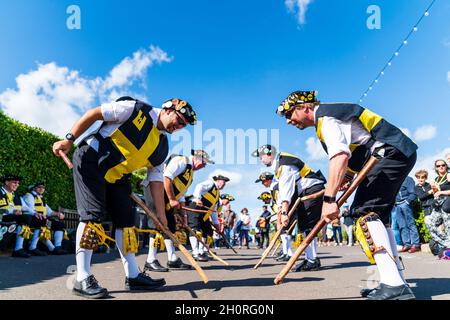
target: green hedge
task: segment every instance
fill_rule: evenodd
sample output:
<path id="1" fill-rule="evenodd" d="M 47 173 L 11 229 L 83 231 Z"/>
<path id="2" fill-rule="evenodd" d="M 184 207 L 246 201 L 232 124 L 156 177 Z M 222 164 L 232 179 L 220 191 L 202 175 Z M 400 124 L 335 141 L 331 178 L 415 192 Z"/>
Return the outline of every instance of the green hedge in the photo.
<path id="1" fill-rule="evenodd" d="M 60 140 L 58 137 L 39 128 L 34 128 L 23 124 L 10 118 L 0 111 L 0 177 L 6 173 L 11 173 L 19 175 L 23 177 L 19 190 L 20 195 L 27 192 L 27 186 L 33 182 L 42 180 L 46 182 L 46 187 L 45 198 L 51 208 L 56 209 L 60 206 L 65 208 L 76 209 L 73 184 L 72 171 L 68 169 L 62 159 L 53 155 L 52 150 L 52 146 L 54 142 Z M 73 150 L 68 157 L 71 158 Z"/>

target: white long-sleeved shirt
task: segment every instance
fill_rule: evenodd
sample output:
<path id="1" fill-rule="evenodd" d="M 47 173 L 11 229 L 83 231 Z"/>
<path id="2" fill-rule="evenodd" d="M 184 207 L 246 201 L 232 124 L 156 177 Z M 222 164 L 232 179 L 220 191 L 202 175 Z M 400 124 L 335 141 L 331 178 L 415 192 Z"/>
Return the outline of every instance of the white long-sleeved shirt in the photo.
<path id="1" fill-rule="evenodd" d="M 346 153 L 351 158 L 350 144 L 365 144 L 372 138 L 369 132 L 364 127 L 360 121 L 356 119 L 344 122 L 335 118 L 324 116 L 322 122 L 321 130 L 323 139 L 327 149 L 329 159 L 342 152 Z M 385 144 L 377 140 L 371 148 L 371 153 L 377 148 Z M 314 116 L 316 120 L 316 112 L 319 106 L 316 106 L 314 110 Z"/>
<path id="2" fill-rule="evenodd" d="M 36 213 L 35 204 L 35 198 L 33 195 L 37 196 L 37 192 L 33 191 L 29 193 L 22 197 L 23 202 L 25 202 L 26 206 L 27 213 L 30 214 L 34 215 Z M 45 204 L 46 212 L 47 217 L 51 217 L 53 212 L 53 210 L 47 205 L 49 204 Z"/>
<path id="3" fill-rule="evenodd" d="M 193 197 L 196 198 L 201 199 L 204 194 L 208 191 L 215 185 L 215 181 L 213 180 L 206 180 L 202 182 L 197 184 L 195 188 L 193 193 Z M 213 218 L 213 223 L 218 223 L 218 220 L 217 213 L 213 212 L 211 215 L 212 220 Z M 217 202 L 213 208 L 213 210 L 217 210 L 218 204 Z"/>
<path id="4" fill-rule="evenodd" d="M 105 103 L 100 106 L 102 115 L 104 120 L 104 124 L 97 133 L 104 137 L 108 137 L 127 120 L 128 120 L 132 113 L 136 102 L 133 100 L 126 100 L 122 101 L 114 101 L 109 103 Z M 149 168 L 147 174 L 148 179 L 145 186 L 147 186 L 150 181 L 156 181 L 163 182 L 163 170 L 164 164 L 161 164 L 153 168 Z M 98 151 L 99 143 L 97 139 L 92 135 L 85 139 L 86 143 L 91 146 L 94 150 Z M 154 125 L 156 125 L 161 109 L 157 108 L 152 108 L 150 115 Z M 160 134 L 165 134 L 162 130 Z"/>
<path id="5" fill-rule="evenodd" d="M 165 166 L 163 176 L 168 178 L 172 180 L 179 175 L 183 173 L 186 169 L 187 165 L 191 165 L 193 168 L 193 161 L 191 156 L 187 158 L 183 156 L 178 156 L 180 157 L 175 157 L 171 159 L 167 165 Z M 181 202 L 185 202 L 185 199 L 183 194 L 179 200 Z"/>

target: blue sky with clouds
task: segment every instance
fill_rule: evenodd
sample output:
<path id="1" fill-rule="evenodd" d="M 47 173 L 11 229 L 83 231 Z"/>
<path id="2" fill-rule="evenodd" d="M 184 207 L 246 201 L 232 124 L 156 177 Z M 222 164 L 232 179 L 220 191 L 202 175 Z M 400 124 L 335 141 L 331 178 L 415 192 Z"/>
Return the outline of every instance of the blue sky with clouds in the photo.
<path id="1" fill-rule="evenodd" d="M 61 134 L 69 129 L 74 120 L 87 109 L 124 93 L 131 93 L 156 105 L 173 96 L 185 97 L 196 109 L 204 131 L 215 128 L 225 133 L 225 129 L 280 129 L 280 149 L 299 155 L 314 167 L 326 171 L 326 162 L 311 130 L 299 131 L 286 125 L 274 112 L 277 105 L 292 91 L 298 89 L 318 89 L 321 101 L 357 101 L 429 5 L 431 0 L 349 0 L 341 1 L 305 0 L 151 1 L 41 1 L 31 4 L 28 0 L 0 3 L 0 24 L 2 49 L 0 55 L 0 108 L 18 120 Z M 432 160 L 450 150 L 450 136 L 448 128 L 450 91 L 450 1 L 437 0 L 432 9 L 378 84 L 373 89 L 363 104 L 406 131 L 420 145 L 418 166 L 430 168 Z M 219 169 L 231 174 L 235 181 L 226 189 L 237 198 L 235 210 L 247 205 L 251 210 L 260 206 L 255 197 L 264 189 L 253 184 L 261 165 L 213 165 L 198 173 L 196 181 L 204 179 L 215 170 Z M 81 30 L 69 30 L 66 26 L 67 6 L 77 4 L 81 10 Z M 377 4 L 381 10 L 381 30 L 369 30 L 366 25 L 368 5 Z"/>

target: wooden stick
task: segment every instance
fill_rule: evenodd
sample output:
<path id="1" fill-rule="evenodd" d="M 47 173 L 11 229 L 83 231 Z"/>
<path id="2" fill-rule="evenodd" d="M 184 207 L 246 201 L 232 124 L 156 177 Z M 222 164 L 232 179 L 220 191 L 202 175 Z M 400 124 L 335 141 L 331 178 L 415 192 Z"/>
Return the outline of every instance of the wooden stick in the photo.
<path id="1" fill-rule="evenodd" d="M 271 257 L 275 257 L 275 254 L 279 247 L 280 247 L 281 243 L 281 241 L 279 241 L 279 243 L 275 246 L 273 251 L 272 252 Z"/>
<path id="2" fill-rule="evenodd" d="M 63 160 L 69 169 L 73 169 L 73 165 L 72 163 L 65 153 L 61 150 L 59 150 L 59 154 L 60 156 Z"/>
<path id="3" fill-rule="evenodd" d="M 275 245 L 276 241 L 280 236 L 283 231 L 284 231 L 285 227 L 282 226 L 277 232 L 272 240 L 269 245 L 264 252 L 261 258 L 258 262 L 254 267 L 254 269 L 257 269 L 263 262 L 269 254 L 272 249 Z M 324 190 L 315 193 L 301 198 L 298 198 L 290 210 L 288 214 L 288 219 L 290 220 L 297 207 L 300 203 L 300 202 L 304 202 L 310 200 L 323 196 L 324 192 Z"/>
<path id="4" fill-rule="evenodd" d="M 198 273 L 205 284 L 208 283 L 208 278 L 204 272 L 189 252 L 178 240 L 173 234 L 173 233 L 161 224 L 158 219 L 156 215 L 146 206 L 142 200 L 132 193 L 130 196 L 144 211 L 147 215 L 147 216 L 151 218 L 156 227 L 163 231 L 165 235 L 167 235 L 189 261 Z"/>
<path id="5" fill-rule="evenodd" d="M 225 243 L 227 247 L 231 249 L 236 255 L 237 253 L 237 252 L 230 244 L 226 238 L 226 237 L 220 230 L 216 229 L 214 225 L 212 223 L 211 225 L 214 230 L 215 231 L 221 236 Z"/>
<path id="6" fill-rule="evenodd" d="M 197 236 L 197 235 L 192 228 L 191 229 L 188 225 L 184 225 L 186 226 L 182 226 L 193 236 L 196 237 L 201 244 L 205 247 L 214 259 L 218 261 L 227 266 L 229 266 L 229 264 L 225 261 L 213 253 L 212 251 L 207 244 L 203 241 L 201 237 Z"/>
<path id="7" fill-rule="evenodd" d="M 208 210 L 203 210 L 195 209 L 183 206 L 180 208 L 183 209 L 183 210 L 195 213 L 201 213 L 205 214 L 209 212 Z M 213 212 L 218 212 L 216 211 L 210 211 Z"/>
<path id="8" fill-rule="evenodd" d="M 289 272 L 295 263 L 298 258 L 312 241 L 320 231 L 326 224 L 326 220 L 321 219 L 303 241 L 297 249 L 293 255 L 282 270 L 277 276 L 274 281 L 275 284 L 280 284 L 284 278 Z M 379 161 L 376 157 L 372 156 L 354 180 L 350 186 L 344 194 L 339 198 L 338 203 L 338 208 L 340 208 L 350 196 L 367 175 Z"/>

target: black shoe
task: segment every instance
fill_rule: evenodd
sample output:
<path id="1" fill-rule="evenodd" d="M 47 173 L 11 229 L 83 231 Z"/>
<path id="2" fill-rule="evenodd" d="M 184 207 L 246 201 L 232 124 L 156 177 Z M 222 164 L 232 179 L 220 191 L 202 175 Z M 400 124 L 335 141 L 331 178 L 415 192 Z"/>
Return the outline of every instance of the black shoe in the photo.
<path id="1" fill-rule="evenodd" d="M 146 273 L 139 273 L 139 275 L 135 278 L 126 278 L 125 281 L 125 290 L 133 291 L 134 290 L 150 290 L 158 288 L 165 285 L 166 281 L 162 278 L 157 279 L 153 279 L 145 274 Z"/>
<path id="2" fill-rule="evenodd" d="M 171 262 L 173 261 L 168 261 L 167 264 L 168 268 L 171 269 L 188 270 L 194 269 L 193 268 L 191 265 L 183 263 L 183 261 L 179 258 L 176 259 L 178 260 Z"/>
<path id="3" fill-rule="evenodd" d="M 20 249 L 12 252 L 12 257 L 25 258 L 29 258 L 30 256 L 24 249 Z"/>
<path id="4" fill-rule="evenodd" d="M 298 272 L 302 271 L 302 268 L 306 265 L 307 261 L 308 260 L 302 259 L 293 269 L 292 271 L 294 272 Z"/>
<path id="5" fill-rule="evenodd" d="M 385 284 L 381 283 L 378 289 L 373 293 L 368 296 L 368 300 L 414 300 L 415 297 L 412 291 L 408 285 L 394 286 L 389 286 Z"/>
<path id="6" fill-rule="evenodd" d="M 209 257 L 207 252 L 203 252 L 203 253 L 198 256 L 200 256 L 204 258 L 205 259 L 207 259 L 204 261 L 208 261 L 211 260 L 210 257 Z"/>
<path id="7" fill-rule="evenodd" d="M 56 247 L 51 251 L 50 252 L 51 255 L 65 255 L 69 253 L 65 250 L 60 247 L 62 246 L 58 246 Z"/>
<path id="8" fill-rule="evenodd" d="M 45 256 L 49 255 L 45 252 L 39 250 L 39 249 L 36 248 L 32 250 L 28 250 L 28 253 L 33 256 Z"/>
<path id="9" fill-rule="evenodd" d="M 277 259 L 284 255 L 282 251 L 280 251 L 276 254 L 275 259 Z"/>
<path id="10" fill-rule="evenodd" d="M 193 255 L 193 258 L 197 261 L 201 262 L 205 262 L 209 261 L 209 259 L 203 255 Z"/>
<path id="11" fill-rule="evenodd" d="M 144 272 L 148 271 L 161 272 L 168 272 L 169 270 L 170 269 L 166 268 L 161 265 L 160 264 L 158 260 L 154 260 L 153 262 L 149 263 L 150 262 L 145 262 L 144 268 Z"/>
<path id="12" fill-rule="evenodd" d="M 93 299 L 97 299 L 105 297 L 109 294 L 108 293 L 107 289 L 100 286 L 99 286 L 98 282 L 93 275 L 90 275 L 89 277 L 85 279 L 80 282 L 76 281 L 74 282 L 73 293 L 80 296 L 87 298 Z"/>
<path id="13" fill-rule="evenodd" d="M 374 294 L 375 294 L 376 290 L 379 290 L 380 288 L 380 286 L 379 286 L 375 288 L 365 288 L 360 291 L 360 293 L 361 297 L 365 298 L 370 296 Z"/>
<path id="14" fill-rule="evenodd" d="M 281 261 L 288 255 L 282 254 L 278 256 L 274 259 L 277 261 Z"/>
<path id="15" fill-rule="evenodd" d="M 311 262 L 307 260 L 306 264 L 304 265 L 300 271 L 318 271 L 320 268 L 321 264 L 319 259 L 317 258 L 313 261 L 315 262 Z"/>

